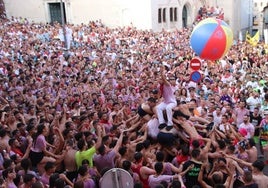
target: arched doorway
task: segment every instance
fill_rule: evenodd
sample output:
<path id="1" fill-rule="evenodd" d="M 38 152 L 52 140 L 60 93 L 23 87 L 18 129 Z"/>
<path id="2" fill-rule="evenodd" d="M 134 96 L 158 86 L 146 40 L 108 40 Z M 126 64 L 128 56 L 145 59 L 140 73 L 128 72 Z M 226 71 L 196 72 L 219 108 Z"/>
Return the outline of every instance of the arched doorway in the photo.
<path id="1" fill-rule="evenodd" d="M 186 28 L 187 26 L 187 16 L 188 12 L 187 14 L 187 9 L 186 5 L 183 6 L 182 15 L 182 24 L 183 28 Z"/>

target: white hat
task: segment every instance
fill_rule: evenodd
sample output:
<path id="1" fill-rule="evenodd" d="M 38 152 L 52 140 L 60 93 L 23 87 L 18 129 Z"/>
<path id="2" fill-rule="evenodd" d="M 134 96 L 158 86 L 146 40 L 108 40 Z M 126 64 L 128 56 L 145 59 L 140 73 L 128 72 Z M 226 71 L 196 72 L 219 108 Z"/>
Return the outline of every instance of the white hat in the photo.
<path id="1" fill-rule="evenodd" d="M 163 66 L 167 67 L 169 69 L 172 67 L 166 62 L 162 62 Z"/>
<path id="2" fill-rule="evenodd" d="M 187 87 L 188 89 L 191 88 L 196 88 L 196 83 L 195 83 L 192 81 L 190 81 Z"/>

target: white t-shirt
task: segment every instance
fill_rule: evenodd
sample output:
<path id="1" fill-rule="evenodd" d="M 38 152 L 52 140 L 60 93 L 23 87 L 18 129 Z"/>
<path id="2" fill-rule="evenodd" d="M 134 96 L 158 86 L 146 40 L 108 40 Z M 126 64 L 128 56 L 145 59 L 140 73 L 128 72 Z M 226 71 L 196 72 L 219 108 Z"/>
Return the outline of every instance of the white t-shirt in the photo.
<path id="1" fill-rule="evenodd" d="M 252 113 L 254 110 L 254 108 L 261 105 L 261 99 L 258 97 L 256 98 L 252 96 L 250 97 L 246 100 L 247 105 L 249 106 L 249 109 Z"/>
<path id="2" fill-rule="evenodd" d="M 219 130 L 225 133 L 230 130 L 230 125 L 228 124 L 227 123 L 225 127 L 224 124 L 220 124 L 219 126 Z"/>

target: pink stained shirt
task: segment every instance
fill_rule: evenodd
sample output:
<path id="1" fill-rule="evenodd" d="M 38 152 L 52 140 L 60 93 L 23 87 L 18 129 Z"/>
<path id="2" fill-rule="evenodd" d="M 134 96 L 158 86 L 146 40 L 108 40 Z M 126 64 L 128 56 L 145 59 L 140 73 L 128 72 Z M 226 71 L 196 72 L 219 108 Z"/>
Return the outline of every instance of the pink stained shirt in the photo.
<path id="1" fill-rule="evenodd" d="M 237 108 L 236 107 L 235 112 L 237 119 L 237 126 L 238 128 L 240 124 L 244 122 L 243 121 L 245 115 L 249 115 L 249 110 L 245 108 L 241 109 L 242 108 Z"/>
<path id="2" fill-rule="evenodd" d="M 150 175 L 148 179 L 149 185 L 150 188 L 154 188 L 158 185 L 163 181 L 167 181 L 165 182 L 170 183 L 173 179 L 173 175 L 161 175 L 157 176 L 153 175 Z"/>
<path id="3" fill-rule="evenodd" d="M 176 103 L 176 98 L 174 94 L 175 90 L 176 92 L 176 87 L 169 85 L 164 84 L 163 87 L 163 94 L 164 102 L 167 104 L 172 103 Z"/>
<path id="4" fill-rule="evenodd" d="M 42 135 L 42 134 L 38 136 L 36 140 L 31 149 L 32 151 L 37 152 L 42 152 L 46 147 L 46 141 L 44 135 Z"/>
<path id="5" fill-rule="evenodd" d="M 43 184 L 48 186 L 49 184 L 49 178 L 50 178 L 45 172 L 40 178 L 40 180 Z"/>

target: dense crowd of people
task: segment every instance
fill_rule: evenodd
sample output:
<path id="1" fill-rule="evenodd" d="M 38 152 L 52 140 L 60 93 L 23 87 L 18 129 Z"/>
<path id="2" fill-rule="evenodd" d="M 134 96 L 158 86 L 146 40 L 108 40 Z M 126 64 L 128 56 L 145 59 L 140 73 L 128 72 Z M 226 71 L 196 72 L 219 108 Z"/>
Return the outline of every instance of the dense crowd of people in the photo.
<path id="1" fill-rule="evenodd" d="M 197 20 L 201 20 L 206 17 L 214 17 L 219 19 L 224 20 L 224 11 L 222 7 L 221 9 L 218 5 L 214 7 L 215 6 L 207 6 L 207 8 L 204 4 L 204 6 L 200 7 L 199 12 L 198 10 Z"/>
<path id="2" fill-rule="evenodd" d="M 153 188 L 175 188 L 184 187 L 188 188 L 207 187 L 251 187 L 268 188 L 268 177 L 262 173 L 265 166 L 268 135 L 268 58 L 267 45 L 260 43 L 255 47 L 242 42 L 235 43 L 225 57 L 218 61 L 203 60 L 201 69 L 202 79 L 197 83 L 190 80 L 190 75 L 193 71 L 189 66 L 191 60 L 195 55 L 188 43 L 192 28 L 170 31 L 153 32 L 139 30 L 134 27 L 108 28 L 99 21 L 78 25 L 67 25 L 66 29 L 70 32 L 69 45 L 66 49 L 61 36 L 62 30 L 59 24 L 43 24 L 31 23 L 25 19 L 2 20 L 0 27 L 0 80 L 1 84 L 0 107 L 1 124 L 0 131 L 0 151 L 1 187 L 15 188 L 16 187 L 31 188 L 49 187 L 54 188 L 73 187 L 78 188 L 82 187 L 89 188 L 101 187 L 104 174 L 112 168 L 120 168 L 128 172 L 133 179 L 134 187 Z M 258 154 L 256 143 L 261 148 Z"/>

